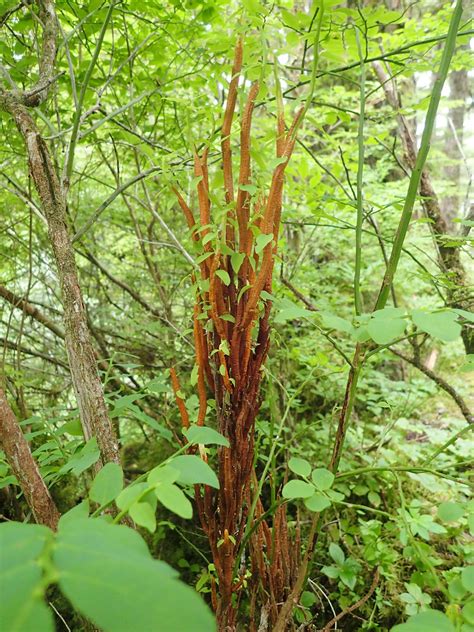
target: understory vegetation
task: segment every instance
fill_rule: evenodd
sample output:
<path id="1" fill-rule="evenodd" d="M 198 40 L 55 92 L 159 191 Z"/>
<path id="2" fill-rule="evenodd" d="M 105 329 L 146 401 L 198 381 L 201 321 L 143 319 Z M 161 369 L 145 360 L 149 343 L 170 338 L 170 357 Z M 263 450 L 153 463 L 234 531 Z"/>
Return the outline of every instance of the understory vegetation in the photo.
<path id="1" fill-rule="evenodd" d="M 474 324 L 472 165 L 472 26 L 467 2 L 384 0 L 337 1 L 103 0 L 1 0 L 0 151 L 0 629 L 5 632 L 189 632 L 283 632 L 287 631 L 474 632 L 474 501 L 472 497 Z"/>

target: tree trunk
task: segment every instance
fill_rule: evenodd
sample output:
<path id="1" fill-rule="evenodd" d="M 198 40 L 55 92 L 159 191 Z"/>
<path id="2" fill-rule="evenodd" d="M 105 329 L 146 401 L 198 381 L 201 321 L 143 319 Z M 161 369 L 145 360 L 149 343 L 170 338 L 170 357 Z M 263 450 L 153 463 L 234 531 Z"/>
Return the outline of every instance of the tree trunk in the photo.
<path id="1" fill-rule="evenodd" d="M 467 69 L 453 71 L 449 76 L 450 99 L 458 102 L 449 108 L 447 124 L 445 130 L 444 152 L 448 162 L 443 170 L 444 178 L 448 181 L 449 193 L 441 201 L 441 209 L 444 218 L 450 228 L 454 228 L 453 221 L 459 217 L 461 204 L 460 187 L 461 164 L 462 156 L 459 148 L 462 143 L 465 111 L 465 102 L 467 94 L 468 78 Z"/>
<path id="2" fill-rule="evenodd" d="M 49 151 L 26 107 L 19 102 L 13 95 L 5 95 L 0 101 L 0 105 L 12 115 L 25 142 L 29 161 L 29 168 L 47 221 L 49 238 L 53 249 L 60 283 L 64 315 L 65 335 L 65 342 L 73 384 L 85 438 L 96 437 L 101 454 L 102 462 L 119 462 L 118 444 L 107 410 L 90 335 L 78 277 L 74 254 L 67 226 L 66 199 L 51 159 Z"/>
<path id="3" fill-rule="evenodd" d="M 4 391 L 0 387 L 0 443 L 12 471 L 16 477 L 37 523 L 45 525 L 56 531 L 60 515 L 54 502 L 41 476 L 38 466 L 31 453 L 30 447 L 23 434 L 14 414 L 7 401 Z"/>
<path id="4" fill-rule="evenodd" d="M 474 296 L 466 278 L 465 270 L 460 257 L 459 247 L 448 243 L 449 232 L 448 225 L 445 219 L 428 170 L 425 168 L 422 172 L 419 189 L 422 200 L 422 206 L 427 216 L 431 221 L 431 228 L 437 249 L 439 266 L 446 277 L 448 282 L 446 304 L 450 307 L 471 311 L 474 300 Z M 383 88 L 387 101 L 397 113 L 399 132 L 405 152 L 405 161 L 410 168 L 414 168 L 417 152 L 416 143 L 405 118 L 400 112 L 401 104 L 400 98 L 394 78 L 390 78 L 380 62 L 373 62 L 373 67 L 380 83 Z M 467 322 L 462 325 L 462 337 L 465 348 L 467 354 L 474 353 L 474 328 L 472 323 Z"/>

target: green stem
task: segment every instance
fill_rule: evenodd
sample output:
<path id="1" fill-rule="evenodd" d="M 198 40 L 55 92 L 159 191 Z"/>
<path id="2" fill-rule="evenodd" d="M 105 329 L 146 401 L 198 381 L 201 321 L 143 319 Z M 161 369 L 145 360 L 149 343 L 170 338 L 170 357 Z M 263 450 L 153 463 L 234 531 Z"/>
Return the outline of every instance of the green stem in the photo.
<path id="1" fill-rule="evenodd" d="M 93 71 L 98 59 L 102 45 L 113 10 L 117 2 L 115 0 L 110 4 L 99 35 L 92 58 L 87 69 L 78 99 L 78 102 L 74 116 L 73 122 L 73 126 L 69 143 L 63 175 L 63 187 L 68 188 L 74 161 L 75 150 L 77 142 L 83 107 L 84 100 Z"/>
<path id="2" fill-rule="evenodd" d="M 424 461 L 423 465 L 425 466 L 435 459 L 439 454 L 443 453 L 446 449 L 457 441 L 457 439 L 466 434 L 470 431 L 474 429 L 474 425 L 467 425 L 455 434 L 440 447 L 429 457 Z"/>
<path id="3" fill-rule="evenodd" d="M 376 472 L 400 472 L 423 473 L 429 474 L 465 485 L 468 483 L 457 478 L 446 475 L 439 471 L 429 468 L 421 466 L 388 466 L 386 467 L 372 467 L 360 468 L 337 474 L 337 480 L 340 480 L 344 478 L 348 478 L 362 474 Z"/>
<path id="4" fill-rule="evenodd" d="M 363 215 L 363 183 L 364 161 L 364 137 L 365 107 L 366 99 L 365 90 L 366 72 L 363 53 L 361 46 L 359 31 L 356 26 L 355 30 L 358 53 L 360 61 L 360 107 L 358 127 L 358 163 L 356 187 L 357 187 L 356 195 L 357 215 L 355 237 L 355 257 L 354 288 L 355 310 L 357 315 L 362 314 L 362 299 L 360 285 L 360 279 L 362 263 L 362 237 Z"/>
<path id="5" fill-rule="evenodd" d="M 462 0 L 457 0 L 451 19 L 445 45 L 435 83 L 433 87 L 425 122 L 420 147 L 417 156 L 415 166 L 411 175 L 407 193 L 402 213 L 390 256 L 378 298 L 374 310 L 384 309 L 389 296 L 390 290 L 398 265 L 403 245 L 411 219 L 414 205 L 417 195 L 422 172 L 430 149 L 430 143 L 442 91 L 448 72 L 455 48 L 456 40 L 463 9 Z"/>

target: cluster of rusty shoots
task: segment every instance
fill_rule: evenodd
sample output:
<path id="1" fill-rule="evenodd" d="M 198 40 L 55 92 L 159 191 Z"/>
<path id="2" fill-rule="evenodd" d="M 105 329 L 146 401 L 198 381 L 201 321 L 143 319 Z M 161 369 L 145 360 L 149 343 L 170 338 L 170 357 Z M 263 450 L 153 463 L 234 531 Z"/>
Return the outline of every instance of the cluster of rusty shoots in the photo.
<path id="1" fill-rule="evenodd" d="M 286 520 L 283 509 L 275 515 L 271 531 L 261 516 L 263 509 L 259 501 L 253 520 L 258 520 L 250 545 L 252 581 L 244 582 L 244 564 L 237 559 L 247 523 L 252 490 L 251 483 L 254 466 L 254 426 L 260 403 L 259 393 L 263 364 L 268 353 L 269 343 L 272 276 L 277 247 L 281 215 L 284 173 L 294 147 L 296 132 L 303 110 L 297 113 L 290 127 L 286 129 L 281 99 L 278 106 L 275 166 L 267 192 L 252 195 L 251 149 L 251 121 L 259 89 L 259 82 L 252 83 L 240 120 L 240 165 L 236 190 L 234 186 L 231 134 L 242 62 L 242 41 L 237 44 L 221 134 L 221 144 L 225 207 L 219 209 L 218 227 L 211 219 L 211 199 L 208 174 L 208 151 L 194 155 L 194 173 L 196 180 L 199 217 L 195 215 L 178 190 L 173 189 L 194 239 L 203 249 L 198 261 L 200 278 L 195 278 L 196 298 L 193 317 L 199 403 L 197 425 L 205 422 L 208 392 L 216 402 L 217 428 L 229 441 L 230 446 L 218 448 L 219 491 L 206 487 L 196 490 L 196 500 L 202 526 L 208 537 L 218 578 L 218 586 L 213 586 L 212 596 L 220 629 L 234 629 L 236 613 L 243 585 L 253 586 L 253 607 L 255 611 L 258 591 L 263 590 L 268 597 L 262 602 L 275 604 L 283 598 L 295 566 L 290 560 Z M 189 427 L 190 419 L 179 390 L 178 378 L 173 368 L 171 374 L 183 426 Z M 235 577 L 236 561 L 240 569 Z"/>

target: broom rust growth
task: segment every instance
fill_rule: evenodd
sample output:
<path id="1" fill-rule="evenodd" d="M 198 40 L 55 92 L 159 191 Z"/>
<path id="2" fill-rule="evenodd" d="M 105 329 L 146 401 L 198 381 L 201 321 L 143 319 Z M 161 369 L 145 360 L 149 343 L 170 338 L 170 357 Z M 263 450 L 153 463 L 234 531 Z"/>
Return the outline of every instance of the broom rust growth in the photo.
<path id="1" fill-rule="evenodd" d="M 252 194 L 251 127 L 255 103 L 259 92 L 258 81 L 251 86 L 240 121 L 240 160 L 237 195 L 234 190 L 231 138 L 231 129 L 235 110 L 239 77 L 242 65 L 242 44 L 240 40 L 237 44 L 221 134 L 222 165 L 224 180 L 225 215 L 215 218 L 220 227 L 213 229 L 206 149 L 201 155 L 193 154 L 199 212 L 198 220 L 178 190 L 174 190 L 194 239 L 203 243 L 200 263 L 200 281 L 196 283 L 196 300 L 193 318 L 199 402 L 198 424 L 204 424 L 207 405 L 206 391 L 210 392 L 216 403 L 218 430 L 229 439 L 230 447 L 219 447 L 218 461 L 219 491 L 205 486 L 202 494 L 197 490 L 196 499 L 202 525 L 209 539 L 218 578 L 217 594 L 213 594 L 220 629 L 234 630 L 236 613 L 243 582 L 242 563 L 239 577 L 235 578 L 234 571 L 248 520 L 259 520 L 249 545 L 252 575 L 251 584 L 251 621 L 256 613 L 257 593 L 268 595 L 262 600 L 273 621 L 278 613 L 277 603 L 283 601 L 296 569 L 295 548 L 290 546 L 284 510 L 280 508 L 274 517 L 272 533 L 262 516 L 264 510 L 259 500 L 256 515 L 249 518 L 253 469 L 255 420 L 260 404 L 259 397 L 262 369 L 269 347 L 270 292 L 280 224 L 285 169 L 294 148 L 296 132 L 304 110 L 298 112 L 287 132 L 281 103 L 278 99 L 276 142 L 276 164 L 266 193 Z M 178 396 L 179 386 L 174 369 L 171 377 L 184 427 L 189 426 L 189 418 L 182 399 Z"/>

